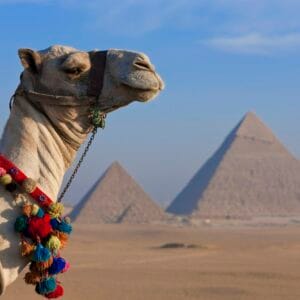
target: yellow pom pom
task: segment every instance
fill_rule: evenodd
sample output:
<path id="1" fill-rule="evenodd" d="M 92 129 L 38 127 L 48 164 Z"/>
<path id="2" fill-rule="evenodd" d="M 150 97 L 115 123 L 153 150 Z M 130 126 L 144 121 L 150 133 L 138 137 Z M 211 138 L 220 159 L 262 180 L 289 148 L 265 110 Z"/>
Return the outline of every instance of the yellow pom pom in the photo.
<path id="1" fill-rule="evenodd" d="M 52 219 L 53 218 L 57 218 L 61 216 L 63 214 L 64 208 L 63 204 L 59 203 L 53 203 L 53 205 L 52 203 L 48 209 L 48 212 Z"/>
<path id="2" fill-rule="evenodd" d="M 50 250 L 52 251 L 56 251 L 60 249 L 61 247 L 61 243 L 58 237 L 54 236 L 51 236 L 48 241 L 47 241 L 45 246 Z"/>
<path id="3" fill-rule="evenodd" d="M 39 210 L 39 206 L 37 204 L 33 204 L 31 210 L 31 214 L 32 216 L 36 216 L 37 215 Z"/>
<path id="4" fill-rule="evenodd" d="M 11 183 L 12 183 L 12 178 L 10 174 L 6 174 L 1 177 L 0 178 L 0 183 L 5 186 Z"/>

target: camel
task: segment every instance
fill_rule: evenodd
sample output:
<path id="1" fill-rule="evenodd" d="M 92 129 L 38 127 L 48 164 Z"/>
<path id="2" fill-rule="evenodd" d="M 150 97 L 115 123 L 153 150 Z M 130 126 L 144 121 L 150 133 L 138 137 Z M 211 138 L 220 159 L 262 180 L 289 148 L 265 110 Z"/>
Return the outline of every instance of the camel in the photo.
<path id="1" fill-rule="evenodd" d="M 92 126 L 89 118 L 90 110 L 90 104 L 84 100 L 90 83 L 90 73 L 92 66 L 90 52 L 80 51 L 71 47 L 56 45 L 40 51 L 35 51 L 31 49 L 20 49 L 18 53 L 24 69 L 22 73 L 18 90 L 32 91 L 34 93 L 16 93 L 11 112 L 3 133 L 0 146 L 0 152 L 11 161 L 29 177 L 35 180 L 40 188 L 53 199 L 57 199 L 58 193 L 65 173 L 72 164 L 78 150 L 92 130 Z M 101 94 L 98 100 L 98 104 L 102 112 L 107 113 L 114 111 L 135 101 L 146 102 L 154 98 L 165 86 L 146 54 L 123 50 L 111 49 L 106 52 L 106 62 L 103 74 L 103 85 Z M 13 224 L 20 211 L 14 204 L 13 195 L 0 186 L 0 295 L 4 294 L 6 287 L 17 279 L 18 275 L 26 265 L 28 261 L 19 255 L 19 239 L 13 228 Z M 46 99 L 38 97 L 43 94 L 59 96 L 53 97 L 51 103 L 47 103 Z M 70 95 L 74 103 L 64 103 L 64 99 Z"/>

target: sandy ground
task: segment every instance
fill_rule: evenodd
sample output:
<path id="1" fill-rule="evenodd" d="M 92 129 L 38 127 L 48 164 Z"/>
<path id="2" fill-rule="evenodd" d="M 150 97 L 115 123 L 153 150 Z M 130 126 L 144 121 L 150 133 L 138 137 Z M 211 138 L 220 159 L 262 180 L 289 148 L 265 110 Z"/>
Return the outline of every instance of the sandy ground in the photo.
<path id="1" fill-rule="evenodd" d="M 154 226 L 102 225 L 98 228 L 93 226 L 76 228 L 69 246 L 63 253 L 71 261 L 72 267 L 68 274 L 60 276 L 66 291 L 66 296 L 62 299 L 133 300 L 180 300 L 184 299 L 223 300 L 277 300 L 293 300 L 300 299 L 300 227 L 296 226 L 265 228 L 185 228 Z M 18 281 L 8 288 L 6 295 L 2 299 L 10 300 L 23 299 L 43 299 L 34 293 L 32 286 L 26 286 L 22 279 L 23 272 Z M 169 242 L 180 242 L 196 244 L 199 248 L 189 249 L 158 249 L 160 245 Z"/>

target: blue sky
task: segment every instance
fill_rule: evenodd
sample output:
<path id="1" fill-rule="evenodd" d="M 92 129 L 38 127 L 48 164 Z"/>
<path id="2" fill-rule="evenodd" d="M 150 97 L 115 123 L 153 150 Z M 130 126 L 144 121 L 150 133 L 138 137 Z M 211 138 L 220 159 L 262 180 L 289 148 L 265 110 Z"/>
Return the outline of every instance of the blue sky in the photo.
<path id="1" fill-rule="evenodd" d="M 106 130 L 100 133 L 83 168 L 67 198 L 71 201 L 78 201 L 112 161 L 119 160 L 155 200 L 164 203 L 170 202 L 207 158 L 213 153 L 232 128 L 248 110 L 254 110 L 273 130 L 294 155 L 300 158 L 300 83 L 300 21 L 299 17 L 300 1 L 292 0 L 156 0 L 149 1 L 139 0 L 85 0 L 0 0 L 0 107 L 0 125 L 2 129 L 8 116 L 8 100 L 17 84 L 21 68 L 16 54 L 19 47 L 42 49 L 54 44 L 70 45 L 83 50 L 115 48 L 122 48 L 143 51 L 149 55 L 166 82 L 166 90 L 154 101 L 148 104 L 135 104 L 109 115 Z"/>

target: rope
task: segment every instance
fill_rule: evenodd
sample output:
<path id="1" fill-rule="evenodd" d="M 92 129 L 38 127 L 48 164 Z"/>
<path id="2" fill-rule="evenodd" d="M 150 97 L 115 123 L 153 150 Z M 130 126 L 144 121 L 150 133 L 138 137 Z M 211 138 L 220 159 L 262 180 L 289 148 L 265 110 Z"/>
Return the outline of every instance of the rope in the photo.
<path id="1" fill-rule="evenodd" d="M 73 172 L 65 186 L 62 191 L 58 199 L 58 202 L 61 202 L 63 199 L 66 193 L 69 189 L 73 182 L 84 160 L 95 138 L 97 131 L 98 127 L 94 127 L 92 134 L 81 156 Z"/>

